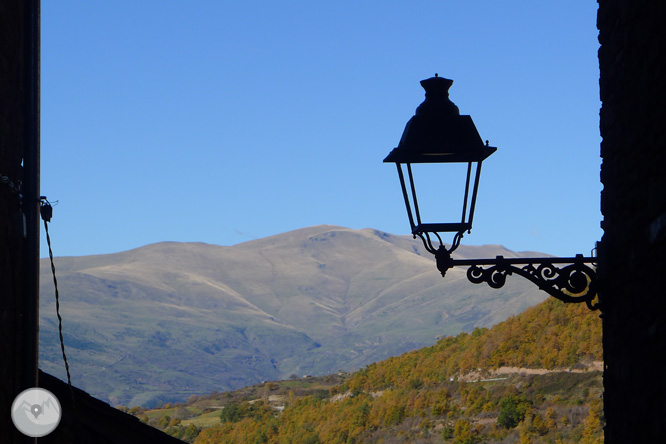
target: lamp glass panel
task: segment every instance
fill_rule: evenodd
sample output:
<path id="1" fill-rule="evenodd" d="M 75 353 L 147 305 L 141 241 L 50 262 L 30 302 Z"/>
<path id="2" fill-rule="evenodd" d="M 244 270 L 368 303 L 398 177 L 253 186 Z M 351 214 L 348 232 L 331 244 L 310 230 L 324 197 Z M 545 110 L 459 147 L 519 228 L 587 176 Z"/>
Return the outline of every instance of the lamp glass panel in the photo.
<path id="1" fill-rule="evenodd" d="M 430 164 L 411 164 L 412 173 L 417 197 L 421 223 L 456 223 L 463 222 L 462 216 L 468 167 L 468 163 Z M 471 202 L 474 177 L 477 166 L 473 163 L 470 180 L 470 186 L 465 221 L 469 219 L 469 207 Z M 411 202 L 412 198 L 409 182 L 407 183 Z M 405 167 L 405 180 L 408 181 L 407 172 Z M 415 217 L 415 225 L 419 223 Z M 412 201 L 412 210 L 415 211 Z"/>

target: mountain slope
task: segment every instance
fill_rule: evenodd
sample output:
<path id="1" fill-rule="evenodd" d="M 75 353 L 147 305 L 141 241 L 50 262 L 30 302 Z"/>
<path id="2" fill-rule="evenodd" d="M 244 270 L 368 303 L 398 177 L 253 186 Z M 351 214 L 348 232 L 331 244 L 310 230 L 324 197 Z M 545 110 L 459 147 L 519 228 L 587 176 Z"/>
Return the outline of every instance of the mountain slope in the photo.
<path id="1" fill-rule="evenodd" d="M 65 339 L 74 384 L 103 399 L 130 405 L 149 405 L 159 400 L 181 400 L 194 393 L 237 388 L 265 380 L 283 378 L 291 374 L 325 374 L 341 369 L 348 370 L 434 343 L 436 337 L 493 325 L 546 298 L 544 294 L 522 279 L 512 279 L 500 291 L 468 283 L 464 269 L 453 269 L 443 280 L 419 241 L 370 229 L 356 230 L 332 226 L 315 226 L 229 247 L 195 243 L 161 243 L 115 254 L 80 257 L 56 258 Z M 43 370 L 64 377 L 52 297 L 53 291 L 48 262 L 43 259 L 41 281 L 40 359 Z M 513 256 L 518 255 L 499 246 L 459 247 L 457 257 Z"/>
<path id="2" fill-rule="evenodd" d="M 193 441 L 200 444 L 241 444 L 254 442 L 327 443 L 353 442 L 438 443 L 493 443 L 526 442 L 596 443 L 603 442 L 601 402 L 602 384 L 601 372 L 587 365 L 601 359 L 601 322 L 597 313 L 590 312 L 585 305 L 566 305 L 554 299 L 550 299 L 490 329 L 479 329 L 440 340 L 436 345 L 407 353 L 369 366 L 351 375 L 341 384 L 330 388 L 329 393 L 316 389 L 304 395 L 285 394 L 286 383 L 269 383 L 251 390 L 200 399 L 174 409 L 186 413 L 205 406 L 225 406 L 217 422 L 209 414 L 207 423 L 190 420 L 190 424 L 200 423 L 205 427 Z M 514 369 L 495 374 L 503 365 L 513 365 Z M 234 417 L 223 413 L 232 405 L 236 413 Z M 170 433 L 181 434 L 177 426 L 166 430 Z M 140 417 L 147 418 L 158 412 L 145 412 Z M 482 369 L 471 378 L 468 371 Z M 322 386 L 322 381 L 312 382 L 313 387 Z M 563 355 L 561 362 L 551 356 Z M 258 393 L 263 393 L 263 399 L 256 399 Z M 298 387 L 295 380 L 288 387 Z M 252 398 L 242 399 L 244 392 Z"/>

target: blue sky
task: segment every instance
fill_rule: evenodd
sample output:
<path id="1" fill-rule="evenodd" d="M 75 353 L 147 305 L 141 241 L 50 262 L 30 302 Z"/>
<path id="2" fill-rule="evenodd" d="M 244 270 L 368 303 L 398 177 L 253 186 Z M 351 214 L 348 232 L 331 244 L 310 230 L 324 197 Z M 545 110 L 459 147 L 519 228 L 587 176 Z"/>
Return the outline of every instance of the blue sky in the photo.
<path id="1" fill-rule="evenodd" d="M 501 244 L 513 250 L 536 250 L 558 255 L 588 254 L 602 234 L 600 227 L 598 50 L 595 1 L 352 1 L 320 2 L 290 1 L 118 1 L 110 2 L 51 1 L 42 3 L 41 193 L 57 203 L 50 229 L 55 256 L 113 253 L 160 241 L 198 241 L 226 246 L 316 224 L 335 224 L 357 229 L 369 227 L 403 235 L 410 232 L 394 166 L 381 161 L 397 144 L 406 123 L 424 98 L 419 81 L 437 74 L 455 80 L 449 95 L 462 113 L 471 115 L 483 139 L 499 148 L 484 164 L 473 231 L 462 240 L 466 245 Z M 433 184 L 419 197 L 443 208 L 460 205 L 447 198 L 446 188 Z M 48 254 L 42 239 L 42 258 Z"/>

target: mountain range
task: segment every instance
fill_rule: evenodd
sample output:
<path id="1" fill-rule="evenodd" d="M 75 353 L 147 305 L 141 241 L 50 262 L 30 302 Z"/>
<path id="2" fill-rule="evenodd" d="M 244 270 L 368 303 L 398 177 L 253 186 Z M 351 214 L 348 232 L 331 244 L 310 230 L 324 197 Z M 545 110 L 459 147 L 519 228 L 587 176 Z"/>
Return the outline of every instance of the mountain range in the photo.
<path id="1" fill-rule="evenodd" d="M 323 224 L 231 246 L 219 246 L 201 243 L 162 242 L 119 253 L 78 257 L 56 257 L 55 264 L 60 298 L 64 340 L 73 384 L 98 398 L 114 404 L 151 406 L 161 402 L 185 400 L 192 394 L 232 390 L 266 380 L 284 379 L 292 375 L 320 375 L 350 370 L 435 343 L 437 338 L 496 324 L 544 300 L 547 295 L 522 278 L 510 279 L 499 291 L 467 281 L 464 268 L 450 270 L 443 279 L 419 240 L 371 229 L 356 230 Z M 50 265 L 47 259 L 42 259 L 40 282 L 40 368 L 65 380 L 64 362 L 61 355 Z M 459 247 L 454 254 L 455 258 L 511 257 L 544 255 L 533 252 L 516 253 L 497 245 Z"/>

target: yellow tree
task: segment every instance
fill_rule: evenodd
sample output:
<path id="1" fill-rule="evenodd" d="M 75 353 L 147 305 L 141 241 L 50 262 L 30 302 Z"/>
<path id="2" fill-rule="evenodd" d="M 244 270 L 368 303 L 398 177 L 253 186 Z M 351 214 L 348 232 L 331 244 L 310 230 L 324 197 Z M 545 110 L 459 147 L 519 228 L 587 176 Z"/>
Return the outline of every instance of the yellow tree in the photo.
<path id="1" fill-rule="evenodd" d="M 603 434 L 602 417 L 602 404 L 601 400 L 596 400 L 591 402 L 588 414 L 584 422 L 584 427 L 580 444 L 603 444 L 604 440 Z"/>
<path id="2" fill-rule="evenodd" d="M 454 432 L 454 444 L 475 444 L 479 442 L 479 435 L 477 431 L 473 429 L 471 424 L 467 420 L 460 419 L 455 423 Z"/>

